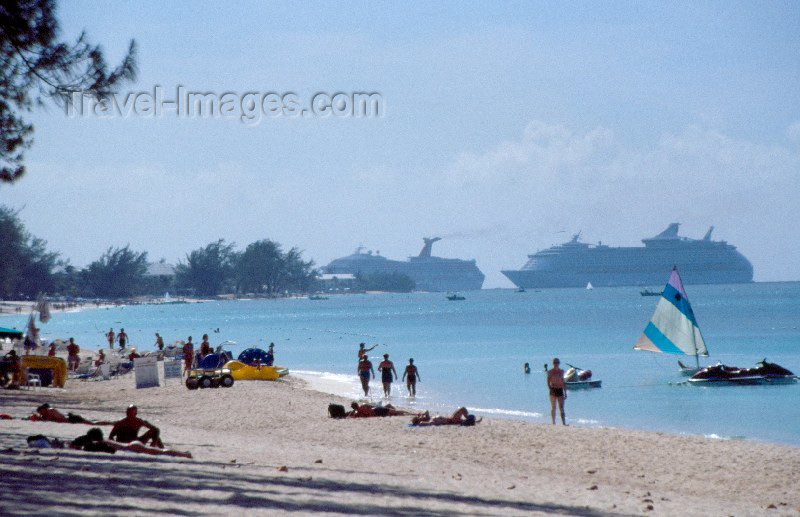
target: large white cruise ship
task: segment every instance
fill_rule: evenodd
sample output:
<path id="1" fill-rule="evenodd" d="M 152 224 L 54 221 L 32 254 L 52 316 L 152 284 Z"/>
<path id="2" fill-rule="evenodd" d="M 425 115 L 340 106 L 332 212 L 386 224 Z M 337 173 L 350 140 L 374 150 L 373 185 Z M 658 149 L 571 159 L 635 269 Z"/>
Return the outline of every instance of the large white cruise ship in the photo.
<path id="1" fill-rule="evenodd" d="M 331 274 L 348 274 L 400 273 L 409 276 L 416 284 L 416 291 L 456 291 L 480 289 L 484 279 L 484 275 L 477 266 L 475 260 L 466 260 L 436 257 L 432 255 L 432 244 L 441 239 L 437 237 L 423 239 L 425 243 L 420 254 L 405 261 L 390 260 L 378 254 L 364 252 L 361 246 L 351 255 L 333 260 L 322 271 Z"/>
<path id="2" fill-rule="evenodd" d="M 644 246 L 634 247 L 612 247 L 602 244 L 592 245 L 579 241 L 579 233 L 569 242 L 529 255 L 529 261 L 519 270 L 503 270 L 503 274 L 517 286 L 523 288 L 583 287 L 590 283 L 594 286 L 634 286 L 657 285 L 663 282 L 664 275 L 675 266 L 679 268 L 686 283 L 699 284 L 745 283 L 753 281 L 753 266 L 734 246 L 724 241 L 711 241 L 712 226 L 702 239 L 692 239 L 678 236 L 679 223 L 671 223 L 665 231 L 651 238 L 643 239 Z"/>

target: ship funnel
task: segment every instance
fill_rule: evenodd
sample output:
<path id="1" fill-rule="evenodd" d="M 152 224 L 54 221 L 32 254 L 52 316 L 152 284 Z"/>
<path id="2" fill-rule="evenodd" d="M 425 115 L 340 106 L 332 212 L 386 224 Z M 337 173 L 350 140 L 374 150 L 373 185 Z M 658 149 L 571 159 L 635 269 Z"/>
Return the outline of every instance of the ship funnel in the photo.
<path id="1" fill-rule="evenodd" d="M 711 226 L 703 238 L 704 241 L 710 241 L 711 239 L 711 235 L 714 229 L 714 226 Z"/>
<path id="2" fill-rule="evenodd" d="M 425 243 L 418 257 L 431 257 L 432 247 L 433 243 L 442 239 L 439 237 L 434 237 L 432 238 L 423 238 L 424 243 Z"/>

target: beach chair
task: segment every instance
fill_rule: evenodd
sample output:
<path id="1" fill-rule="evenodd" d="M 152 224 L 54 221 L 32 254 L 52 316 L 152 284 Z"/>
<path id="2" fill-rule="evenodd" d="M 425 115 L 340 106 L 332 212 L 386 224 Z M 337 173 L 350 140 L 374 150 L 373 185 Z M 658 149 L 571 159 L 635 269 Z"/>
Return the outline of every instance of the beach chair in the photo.
<path id="1" fill-rule="evenodd" d="M 37 386 L 41 388 L 42 386 L 41 378 L 39 374 L 33 373 L 30 372 L 30 368 L 25 368 L 26 376 L 26 380 L 25 385 L 29 388 L 33 388 L 31 387 Z"/>

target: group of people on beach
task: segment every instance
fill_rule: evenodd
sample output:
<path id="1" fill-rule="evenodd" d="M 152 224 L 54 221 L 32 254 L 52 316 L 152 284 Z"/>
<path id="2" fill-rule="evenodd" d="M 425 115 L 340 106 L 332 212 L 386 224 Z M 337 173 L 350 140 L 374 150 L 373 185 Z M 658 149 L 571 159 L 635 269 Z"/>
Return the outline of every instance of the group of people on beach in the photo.
<path id="1" fill-rule="evenodd" d="M 365 396 L 369 396 L 369 380 L 375 378 L 375 372 L 372 364 L 369 360 L 367 353 L 378 346 L 378 344 L 366 349 L 366 344 L 362 342 L 359 346 L 357 371 Z M 389 353 L 383 354 L 383 361 L 378 365 L 378 369 L 381 374 L 384 396 L 388 398 L 391 394 L 391 386 L 393 381 L 397 380 L 397 374 L 393 362 L 389 360 Z M 416 396 L 416 383 L 421 380 L 418 369 L 414 363 L 414 359 L 410 358 L 403 375 L 402 380 L 405 380 L 409 395 L 413 397 Z"/>
<path id="2" fill-rule="evenodd" d="M 116 421 L 91 421 L 73 413 L 64 414 L 46 403 L 39 406 L 29 419 L 33 421 L 41 421 L 99 426 L 113 425 L 107 439 L 103 439 L 103 431 L 98 427 L 94 427 L 68 444 L 70 448 L 92 452 L 104 452 L 113 453 L 119 450 L 156 455 L 168 455 L 188 458 L 192 457 L 191 453 L 166 448 L 161 440 L 159 428 L 149 422 L 138 417 L 138 408 L 132 404 L 127 408 L 125 417 Z M 55 442 L 40 435 L 28 437 L 29 446 L 53 447 Z M 140 434 L 142 429 L 146 430 Z"/>

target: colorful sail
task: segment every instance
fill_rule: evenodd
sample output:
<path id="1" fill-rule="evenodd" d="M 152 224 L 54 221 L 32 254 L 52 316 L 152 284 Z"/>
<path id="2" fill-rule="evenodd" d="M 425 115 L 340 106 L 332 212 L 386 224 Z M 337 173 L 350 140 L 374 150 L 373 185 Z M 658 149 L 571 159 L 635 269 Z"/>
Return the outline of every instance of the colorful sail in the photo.
<path id="1" fill-rule="evenodd" d="M 679 275 L 677 268 L 674 267 L 649 324 L 635 344 L 634 349 L 663 353 L 708 356 L 707 349 Z"/>

